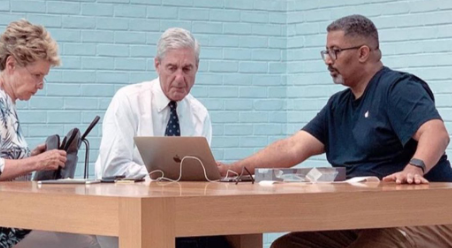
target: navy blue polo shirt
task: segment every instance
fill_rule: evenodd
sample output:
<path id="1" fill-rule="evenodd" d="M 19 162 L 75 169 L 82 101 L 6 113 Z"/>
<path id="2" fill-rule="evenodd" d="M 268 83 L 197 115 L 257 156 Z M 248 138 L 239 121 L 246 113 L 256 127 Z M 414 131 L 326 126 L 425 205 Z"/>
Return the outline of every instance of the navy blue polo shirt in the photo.
<path id="1" fill-rule="evenodd" d="M 373 76 L 361 97 L 356 100 L 350 88 L 332 95 L 325 107 L 302 130 L 306 131 L 315 137 L 324 144 L 328 162 L 334 167 L 346 167 L 347 177 L 366 176 L 376 176 L 380 178 L 396 172 L 402 171 L 416 151 L 417 143 L 412 137 L 423 123 L 433 119 L 442 119 L 435 107 L 433 94 L 427 84 L 419 78 L 411 74 L 395 71 L 384 67 Z M 452 169 L 445 153 L 436 166 L 424 176 L 430 181 L 437 181 L 452 182 Z"/>

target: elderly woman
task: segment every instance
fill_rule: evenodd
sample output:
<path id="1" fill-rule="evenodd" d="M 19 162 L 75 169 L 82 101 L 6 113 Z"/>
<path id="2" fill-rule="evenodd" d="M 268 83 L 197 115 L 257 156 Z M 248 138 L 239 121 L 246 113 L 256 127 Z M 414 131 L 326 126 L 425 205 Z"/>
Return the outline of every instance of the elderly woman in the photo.
<path id="1" fill-rule="evenodd" d="M 57 45 L 50 35 L 42 26 L 34 25 L 24 19 L 10 23 L 0 38 L 0 158 L 0 181 L 11 180 L 29 180 L 33 171 L 54 170 L 60 166 L 64 167 L 66 160 L 66 152 L 61 150 L 54 150 L 46 151 L 45 144 L 40 145 L 30 152 L 22 132 L 15 105 L 17 100 L 28 100 L 44 86 L 44 78 L 49 72 L 50 68 L 60 64 Z M 94 237 L 83 235 L 78 235 L 33 231 L 25 240 L 15 247 L 62 247 L 65 243 L 74 242 L 80 242 L 95 243 L 91 246 L 83 244 L 75 247 L 98 247 Z M 0 248 L 11 247 L 16 244 L 28 234 L 30 230 L 0 227 Z"/>

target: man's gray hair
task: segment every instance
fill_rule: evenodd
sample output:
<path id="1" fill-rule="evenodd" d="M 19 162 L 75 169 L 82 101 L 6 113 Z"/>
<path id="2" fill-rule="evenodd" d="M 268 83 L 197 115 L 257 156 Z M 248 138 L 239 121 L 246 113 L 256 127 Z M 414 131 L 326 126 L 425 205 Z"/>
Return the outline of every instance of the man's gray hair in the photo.
<path id="1" fill-rule="evenodd" d="M 194 37 L 189 31 L 182 28 L 168 28 L 162 35 L 159 40 L 157 44 L 157 53 L 156 57 L 161 61 L 164 57 L 167 51 L 173 49 L 188 48 L 192 48 L 195 53 L 196 60 L 197 64 L 199 61 L 200 47 L 198 41 Z"/>
<path id="2" fill-rule="evenodd" d="M 327 32 L 333 31 L 337 31 L 339 30 L 344 31 L 344 36 L 358 37 L 362 37 L 369 40 L 374 43 L 375 43 L 376 47 L 374 48 L 378 48 L 379 44 L 378 32 L 374 24 L 371 20 L 364 16 L 360 15 L 350 15 L 341 18 L 331 23 L 327 28 Z"/>

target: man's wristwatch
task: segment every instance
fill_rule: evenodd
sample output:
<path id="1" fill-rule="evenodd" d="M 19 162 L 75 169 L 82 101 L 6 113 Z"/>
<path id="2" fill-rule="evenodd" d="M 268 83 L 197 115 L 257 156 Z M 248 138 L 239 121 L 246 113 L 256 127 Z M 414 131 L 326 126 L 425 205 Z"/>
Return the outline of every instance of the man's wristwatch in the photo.
<path id="1" fill-rule="evenodd" d="M 412 158 L 409 163 L 411 165 L 418 167 L 422 169 L 423 173 L 425 173 L 426 167 L 425 163 L 421 160 L 416 158 Z"/>

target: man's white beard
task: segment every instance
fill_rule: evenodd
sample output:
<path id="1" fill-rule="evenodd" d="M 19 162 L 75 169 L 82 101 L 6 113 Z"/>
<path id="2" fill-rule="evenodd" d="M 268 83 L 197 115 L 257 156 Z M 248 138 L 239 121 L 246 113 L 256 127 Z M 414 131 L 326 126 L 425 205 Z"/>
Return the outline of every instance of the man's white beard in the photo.
<path id="1" fill-rule="evenodd" d="M 333 82 L 336 84 L 344 84 L 344 82 L 343 78 L 341 74 L 337 74 L 337 76 L 335 77 L 333 77 Z"/>

